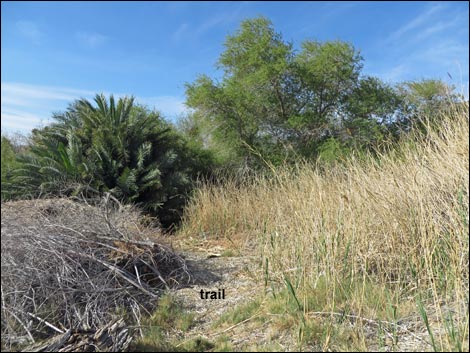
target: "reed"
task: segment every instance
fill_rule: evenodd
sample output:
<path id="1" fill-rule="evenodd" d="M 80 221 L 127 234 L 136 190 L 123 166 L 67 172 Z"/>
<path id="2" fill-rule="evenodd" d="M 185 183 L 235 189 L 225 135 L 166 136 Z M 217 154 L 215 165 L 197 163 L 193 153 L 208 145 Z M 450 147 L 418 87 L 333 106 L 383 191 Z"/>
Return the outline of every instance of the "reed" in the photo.
<path id="1" fill-rule="evenodd" d="M 291 293 L 305 315 L 311 312 L 337 312 L 341 310 L 347 314 L 395 322 L 408 315 L 416 314 L 429 332 L 434 349 L 451 350 L 468 350 L 469 201 L 469 131 L 468 108 L 468 103 L 441 117 L 438 126 L 429 125 L 426 135 L 413 135 L 379 156 L 353 157 L 343 163 L 328 168 L 303 162 L 293 167 L 276 168 L 273 173 L 243 180 L 229 180 L 221 186 L 205 185 L 199 188 L 186 210 L 181 234 L 227 239 L 247 249 L 255 249 L 260 259 L 260 278 L 265 284 Z"/>

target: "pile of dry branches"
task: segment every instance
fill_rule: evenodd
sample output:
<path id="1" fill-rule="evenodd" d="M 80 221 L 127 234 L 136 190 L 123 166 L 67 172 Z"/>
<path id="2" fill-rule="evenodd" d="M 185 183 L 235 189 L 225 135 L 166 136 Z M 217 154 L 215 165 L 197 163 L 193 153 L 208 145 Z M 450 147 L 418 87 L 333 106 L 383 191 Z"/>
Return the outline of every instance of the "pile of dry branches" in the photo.
<path id="1" fill-rule="evenodd" d="M 45 342 L 41 342 L 27 347 L 22 352 L 125 352 L 129 346 L 133 337 L 129 335 L 129 331 L 126 326 L 123 319 L 119 319 L 111 322 L 98 330 L 68 330 L 63 334 L 55 336 Z"/>
<path id="2" fill-rule="evenodd" d="M 190 279 L 184 260 L 175 254 L 167 247 L 155 242 L 157 229 L 143 225 L 139 213 L 108 198 L 96 206 L 64 199 L 22 201 L 1 203 L 1 281 L 2 315 L 1 322 L 2 348 L 8 348 L 12 345 L 49 337 L 53 334 L 66 332 L 70 329 L 94 330 L 104 326 L 114 317 L 124 316 L 127 322 L 139 324 L 142 312 L 149 312 L 154 308 L 159 291 Z"/>
<path id="3" fill-rule="evenodd" d="M 131 343 L 132 337 L 130 336 L 123 319 L 120 319 L 97 330 L 88 330 L 88 331 L 76 329 L 75 330 L 69 329 L 65 333 L 56 336 L 44 342 L 32 345 L 23 350 L 29 352 L 117 352 L 126 351 Z"/>

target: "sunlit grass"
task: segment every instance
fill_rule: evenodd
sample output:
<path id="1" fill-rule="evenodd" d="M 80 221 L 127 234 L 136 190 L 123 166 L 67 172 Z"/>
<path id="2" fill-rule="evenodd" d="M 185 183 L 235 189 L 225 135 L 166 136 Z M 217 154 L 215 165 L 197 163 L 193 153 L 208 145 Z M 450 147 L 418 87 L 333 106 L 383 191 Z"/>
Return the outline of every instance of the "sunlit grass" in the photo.
<path id="1" fill-rule="evenodd" d="M 304 313 L 296 318 L 304 327 L 304 336 L 318 337 L 315 333 L 309 334 L 307 317 L 311 312 L 342 313 L 372 320 L 391 322 L 388 339 L 398 340 L 391 328 L 399 319 L 412 315 L 421 316 L 421 323 L 429 332 L 434 350 L 468 350 L 468 268 L 469 240 L 468 236 L 469 206 L 469 135 L 467 105 L 442 118 L 438 129 L 429 127 L 426 137 L 402 142 L 393 150 L 380 156 L 349 160 L 329 169 L 305 163 L 292 168 L 278 168 L 274 173 L 241 182 L 229 179 L 223 186 L 205 186 L 199 189 L 186 211 L 182 233 L 194 236 L 201 234 L 208 238 L 228 239 L 235 244 L 255 246 L 261 269 L 260 281 L 277 292 L 287 291 L 295 308 Z M 344 344 L 337 345 L 333 339 L 344 334 L 333 327 L 319 339 L 322 349 L 345 348 Z M 353 347 L 367 349 L 364 333 L 355 328 Z"/>

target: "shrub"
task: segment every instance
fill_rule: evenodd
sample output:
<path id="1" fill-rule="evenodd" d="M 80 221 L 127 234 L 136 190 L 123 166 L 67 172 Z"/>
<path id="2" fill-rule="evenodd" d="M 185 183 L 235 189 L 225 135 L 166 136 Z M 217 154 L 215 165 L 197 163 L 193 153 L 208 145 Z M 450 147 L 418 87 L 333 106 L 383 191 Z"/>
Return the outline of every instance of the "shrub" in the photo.
<path id="1" fill-rule="evenodd" d="M 84 99 L 79 100 L 70 105 L 67 111 L 53 115 L 55 122 L 47 127 L 33 131 L 31 152 L 20 158 L 21 166 L 15 171 L 12 182 L 8 184 L 8 194 L 16 198 L 35 197 L 43 195 L 68 195 L 86 191 L 109 192 L 118 199 L 128 202 L 139 204 L 146 210 L 158 216 L 162 225 L 168 227 L 178 222 L 186 199 L 197 176 L 209 173 L 212 158 L 209 154 L 194 146 L 189 146 L 180 134 L 156 112 L 135 104 L 133 98 L 121 98 L 116 102 L 112 95 L 108 100 L 102 95 L 97 95 L 94 100 L 96 106 Z"/>

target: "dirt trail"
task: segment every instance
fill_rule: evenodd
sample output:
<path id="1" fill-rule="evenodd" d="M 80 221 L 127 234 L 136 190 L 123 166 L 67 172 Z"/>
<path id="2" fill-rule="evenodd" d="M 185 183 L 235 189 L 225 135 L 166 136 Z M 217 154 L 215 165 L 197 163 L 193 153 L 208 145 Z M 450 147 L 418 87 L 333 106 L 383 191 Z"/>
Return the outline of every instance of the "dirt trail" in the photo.
<path id="1" fill-rule="evenodd" d="M 241 304 L 247 303 L 264 290 L 263 286 L 256 282 L 254 278 L 254 273 L 258 268 L 254 257 L 246 256 L 215 256 L 205 250 L 197 252 L 182 252 L 193 278 L 189 286 L 175 290 L 175 298 L 188 310 L 195 314 L 195 324 L 184 335 L 186 339 L 201 337 L 211 340 L 222 334 L 226 334 L 234 338 L 230 343 L 235 347 L 248 343 L 246 337 L 234 337 L 235 327 L 227 329 L 218 329 L 213 325 L 223 314 Z M 201 299 L 200 290 L 216 292 L 220 289 L 225 289 L 225 299 Z M 248 332 L 242 323 L 236 327 L 241 327 L 244 333 Z M 254 338 L 252 333 L 248 333 L 249 337 Z"/>
<path id="2" fill-rule="evenodd" d="M 279 330 L 272 326 L 271 320 L 261 323 L 254 320 L 256 313 L 247 319 L 235 324 L 214 325 L 221 316 L 240 305 L 247 304 L 257 298 L 263 297 L 265 289 L 264 284 L 256 279 L 257 272 L 261 270 L 258 262 L 259 258 L 245 253 L 234 256 L 211 256 L 215 253 L 223 253 L 223 247 L 209 247 L 204 250 L 179 251 L 185 258 L 193 278 L 191 283 L 173 293 L 177 301 L 187 310 L 195 314 L 194 325 L 186 332 L 182 332 L 179 340 L 184 342 L 201 337 L 213 342 L 222 337 L 229 343 L 232 351 L 297 351 L 296 337 L 288 330 Z M 225 289 L 226 299 L 201 299 L 200 289 L 207 291 L 218 291 L 218 289 Z M 309 347 L 308 351 L 318 351 L 313 347 Z"/>
<path id="3" fill-rule="evenodd" d="M 221 249 L 207 247 L 207 249 L 196 251 L 178 251 L 185 257 L 193 278 L 191 283 L 186 286 L 175 291 L 174 295 L 178 302 L 187 310 L 195 314 L 195 322 L 187 332 L 181 333 L 184 342 L 201 337 L 213 342 L 220 336 L 225 336 L 234 351 L 270 350 L 289 351 L 297 351 L 299 347 L 296 342 L 296 333 L 291 330 L 280 331 L 273 326 L 271 320 L 261 324 L 250 318 L 234 325 L 226 325 L 218 327 L 214 325 L 221 316 L 239 305 L 248 303 L 257 297 L 262 296 L 265 290 L 264 285 L 256 279 L 256 273 L 261 270 L 257 258 L 246 254 L 241 254 L 237 256 L 212 256 L 213 253 L 222 253 Z M 417 312 L 414 316 L 401 321 L 397 331 L 398 341 L 394 343 L 389 333 L 382 344 L 378 344 L 377 334 L 378 330 L 376 323 L 362 322 L 368 340 L 370 349 L 377 351 L 431 351 L 430 338 Z M 226 299 L 201 299 L 200 289 L 207 291 L 217 291 L 225 288 Z M 307 345 L 302 347 L 304 351 L 321 351 L 321 347 Z M 351 322 L 352 327 L 359 322 Z"/>

